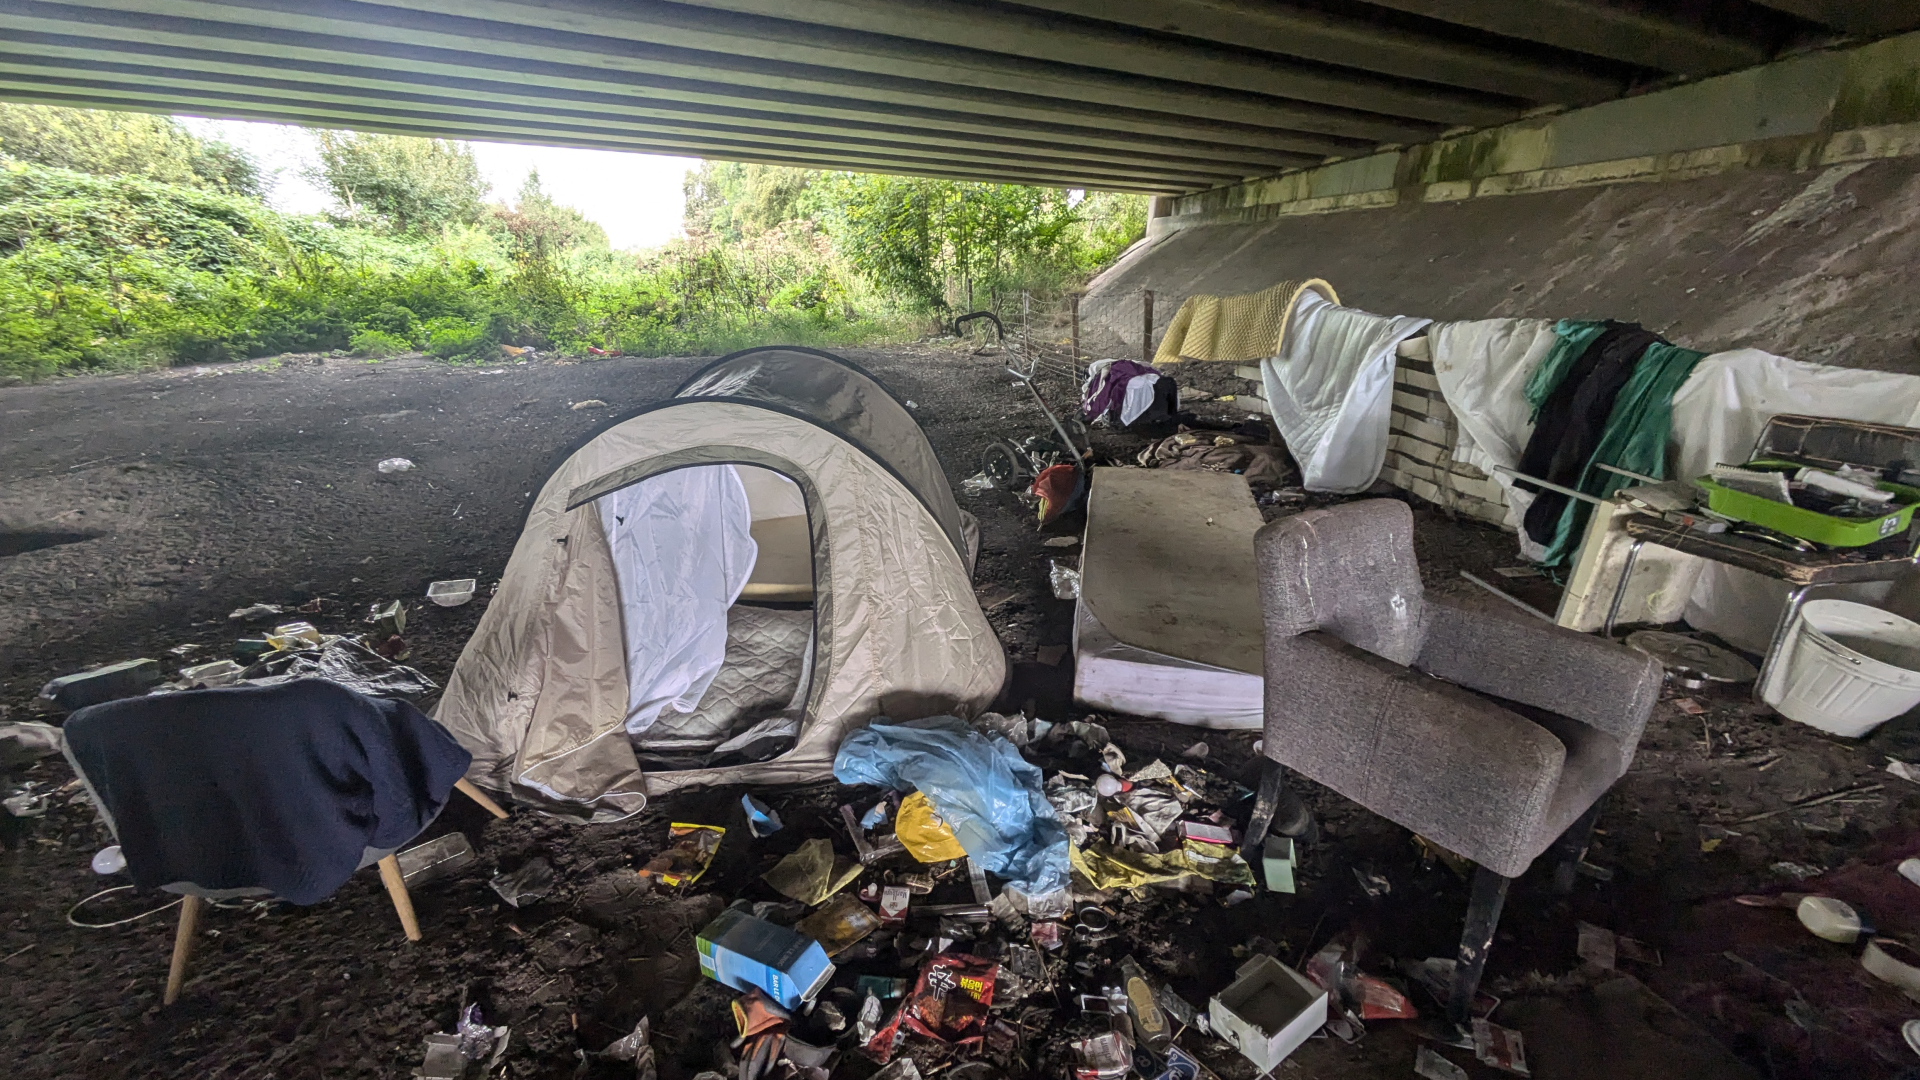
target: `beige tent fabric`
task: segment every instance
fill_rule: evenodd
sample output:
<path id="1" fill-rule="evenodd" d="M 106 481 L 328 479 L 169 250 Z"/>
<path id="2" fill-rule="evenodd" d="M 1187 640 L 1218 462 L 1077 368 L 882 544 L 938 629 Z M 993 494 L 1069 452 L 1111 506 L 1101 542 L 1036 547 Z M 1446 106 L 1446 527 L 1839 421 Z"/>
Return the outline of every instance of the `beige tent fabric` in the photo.
<path id="1" fill-rule="evenodd" d="M 1183 360 L 1245 362 L 1258 360 L 1279 354 L 1292 310 L 1301 293 L 1311 288 L 1333 304 L 1339 301 L 1331 285 L 1318 278 L 1282 282 L 1258 292 L 1231 296 L 1197 295 L 1188 297 L 1177 311 L 1154 357 L 1154 365 L 1177 363 Z"/>
<path id="2" fill-rule="evenodd" d="M 650 797 L 695 785 L 809 782 L 829 777 L 834 753 L 845 733 L 892 708 L 900 718 L 947 711 L 968 715 L 986 709 L 1006 681 L 1005 656 L 974 595 L 962 555 L 916 497 L 872 458 L 818 426 L 765 409 L 736 403 L 696 400 L 645 413 L 606 431 L 569 458 L 542 487 L 495 596 L 451 676 L 435 715 L 475 757 L 467 776 L 477 784 L 551 810 L 610 821 L 639 811 Z M 780 470 L 799 482 L 814 513 L 817 651 L 805 725 L 795 748 L 770 762 L 729 768 L 646 774 L 639 769 L 622 727 L 628 698 L 619 596 L 610 553 L 592 501 L 567 509 L 574 491 L 618 471 L 727 461 L 757 464 Z"/>

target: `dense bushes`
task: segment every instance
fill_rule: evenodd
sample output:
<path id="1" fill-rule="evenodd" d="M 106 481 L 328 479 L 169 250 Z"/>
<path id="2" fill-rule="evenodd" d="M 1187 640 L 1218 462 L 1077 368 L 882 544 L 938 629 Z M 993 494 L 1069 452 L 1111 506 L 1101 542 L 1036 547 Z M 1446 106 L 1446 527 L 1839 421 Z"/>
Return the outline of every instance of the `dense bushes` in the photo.
<path id="1" fill-rule="evenodd" d="M 532 174 L 512 205 L 489 203 L 470 149 L 459 142 L 321 132 L 319 179 L 340 204 L 329 217 L 283 216 L 253 197 L 258 176 L 246 160 L 161 118 L 113 119 L 69 109 L 9 114 L 0 106 L 0 374 L 26 375 L 331 350 L 378 358 L 416 350 L 450 361 L 497 361 L 504 343 L 581 356 L 595 349 L 641 355 L 715 353 L 759 343 L 848 344 L 920 330 L 953 308 L 1017 303 L 1018 290 L 1056 291 L 1076 282 L 1137 237 L 1145 226 L 1142 199 L 1009 187 L 709 163 L 689 176 L 686 237 L 647 252 L 611 252 L 600 226 L 550 198 Z"/>

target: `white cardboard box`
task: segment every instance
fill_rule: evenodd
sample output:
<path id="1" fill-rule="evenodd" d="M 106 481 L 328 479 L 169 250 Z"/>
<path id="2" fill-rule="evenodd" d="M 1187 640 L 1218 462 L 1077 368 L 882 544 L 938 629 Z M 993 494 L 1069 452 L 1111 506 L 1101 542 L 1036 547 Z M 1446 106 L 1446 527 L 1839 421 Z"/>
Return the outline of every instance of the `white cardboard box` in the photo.
<path id="1" fill-rule="evenodd" d="M 1210 1020 L 1216 1034 L 1236 1046 L 1263 1073 L 1271 1071 L 1326 1022 L 1328 1013 L 1327 993 L 1307 978 L 1271 957 L 1257 954 L 1236 971 L 1236 981 L 1210 1000 Z"/>

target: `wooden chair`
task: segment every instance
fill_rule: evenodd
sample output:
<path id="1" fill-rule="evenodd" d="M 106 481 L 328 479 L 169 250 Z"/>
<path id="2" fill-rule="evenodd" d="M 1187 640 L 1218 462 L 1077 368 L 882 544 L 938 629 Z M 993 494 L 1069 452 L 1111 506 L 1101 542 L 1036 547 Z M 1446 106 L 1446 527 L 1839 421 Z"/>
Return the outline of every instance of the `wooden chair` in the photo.
<path id="1" fill-rule="evenodd" d="M 183 896 L 166 987 L 162 1005 L 171 1005 L 176 1001 L 184 983 L 201 912 L 207 901 L 202 896 L 188 894 Z M 389 853 L 375 863 L 409 942 L 418 942 L 423 936 L 395 853 Z M 455 789 L 466 795 L 496 818 L 505 819 L 508 813 L 481 790 L 463 778 L 456 782 Z"/>

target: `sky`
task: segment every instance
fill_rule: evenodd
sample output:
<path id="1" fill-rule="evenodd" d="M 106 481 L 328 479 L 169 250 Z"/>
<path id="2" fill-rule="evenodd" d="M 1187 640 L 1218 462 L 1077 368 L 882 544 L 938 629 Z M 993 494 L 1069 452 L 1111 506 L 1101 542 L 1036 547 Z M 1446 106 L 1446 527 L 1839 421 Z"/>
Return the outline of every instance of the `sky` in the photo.
<path id="1" fill-rule="evenodd" d="M 682 184 L 685 172 L 699 164 L 697 159 L 590 150 L 475 142 L 471 143 L 483 177 L 491 186 L 490 199 L 511 202 L 529 170 L 538 169 L 544 189 L 558 202 L 575 207 L 605 229 L 614 248 L 653 248 L 680 234 L 684 204 Z M 306 129 L 278 124 L 182 117 L 177 118 L 198 136 L 223 140 L 251 154 L 271 180 L 266 199 L 276 208 L 289 213 L 316 213 L 328 209 L 331 201 L 324 189 L 300 175 L 303 169 L 318 164 L 313 139 Z"/>

